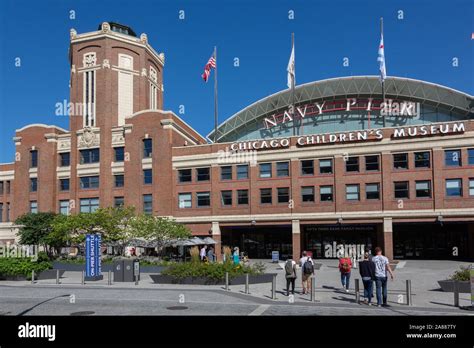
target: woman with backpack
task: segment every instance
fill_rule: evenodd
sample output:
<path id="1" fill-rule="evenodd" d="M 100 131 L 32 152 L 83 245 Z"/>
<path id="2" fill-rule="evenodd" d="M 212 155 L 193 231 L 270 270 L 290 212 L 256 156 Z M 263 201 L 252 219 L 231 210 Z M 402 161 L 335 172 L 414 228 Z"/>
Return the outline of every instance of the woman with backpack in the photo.
<path id="1" fill-rule="evenodd" d="M 287 296 L 289 296 L 289 289 L 291 283 L 292 291 L 293 296 L 294 294 L 295 286 L 295 282 L 297 277 L 296 270 L 296 262 L 292 259 L 291 255 L 287 260 L 285 264 L 285 270 L 286 284 L 287 284 L 286 288 Z"/>
<path id="2" fill-rule="evenodd" d="M 349 284 L 351 273 L 352 263 L 351 258 L 347 257 L 344 257 L 339 260 L 339 268 L 341 276 L 341 281 L 343 289 L 347 292 L 349 292 Z"/>

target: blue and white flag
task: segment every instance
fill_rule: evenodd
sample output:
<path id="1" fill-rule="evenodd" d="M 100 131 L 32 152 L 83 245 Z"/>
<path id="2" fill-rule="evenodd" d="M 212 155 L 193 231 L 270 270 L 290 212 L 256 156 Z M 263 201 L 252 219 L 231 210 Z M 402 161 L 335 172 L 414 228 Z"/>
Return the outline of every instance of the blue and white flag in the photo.
<path id="1" fill-rule="evenodd" d="M 382 33 L 378 53 L 378 57 L 377 61 L 379 62 L 380 78 L 381 81 L 383 82 L 386 78 L 386 68 L 385 61 L 384 48 L 383 35 Z"/>

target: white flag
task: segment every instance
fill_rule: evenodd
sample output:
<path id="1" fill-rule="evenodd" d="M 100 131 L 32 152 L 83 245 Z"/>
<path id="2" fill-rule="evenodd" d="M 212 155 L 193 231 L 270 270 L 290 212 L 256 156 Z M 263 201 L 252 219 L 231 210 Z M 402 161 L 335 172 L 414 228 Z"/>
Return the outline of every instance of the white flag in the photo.
<path id="1" fill-rule="evenodd" d="M 293 44 L 291 53 L 287 68 L 288 75 L 287 76 L 287 84 L 288 88 L 292 88 L 295 84 L 296 86 L 295 75 L 295 57 L 294 44 Z"/>
<path id="2" fill-rule="evenodd" d="M 378 58 L 380 74 L 380 80 L 383 82 L 386 78 L 386 67 L 385 62 L 384 47 L 383 36 L 382 34 L 378 52 Z"/>

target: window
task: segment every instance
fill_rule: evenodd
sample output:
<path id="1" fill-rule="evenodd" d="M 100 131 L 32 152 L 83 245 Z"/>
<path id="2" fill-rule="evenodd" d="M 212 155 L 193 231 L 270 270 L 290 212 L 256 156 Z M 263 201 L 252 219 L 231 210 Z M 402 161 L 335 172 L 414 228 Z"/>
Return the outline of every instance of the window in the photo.
<path id="1" fill-rule="evenodd" d="M 69 191 L 70 185 L 70 179 L 61 179 L 59 180 L 60 184 L 60 191 Z"/>
<path id="2" fill-rule="evenodd" d="M 114 162 L 123 162 L 124 160 L 124 147 L 115 147 L 114 150 Z"/>
<path id="3" fill-rule="evenodd" d="M 3 203 L 0 203 L 0 222 L 3 222 Z"/>
<path id="4" fill-rule="evenodd" d="M 121 175 L 115 175 L 114 177 L 115 183 L 115 187 L 123 187 L 124 185 L 124 176 L 123 174 Z"/>
<path id="5" fill-rule="evenodd" d="M 191 193 L 179 193 L 178 198 L 178 203 L 179 208 L 191 208 L 192 206 L 192 197 Z"/>
<path id="6" fill-rule="evenodd" d="M 10 203 L 6 203 L 6 220 L 4 221 L 9 222 L 10 222 L 10 213 L 11 207 Z"/>
<path id="7" fill-rule="evenodd" d="M 60 200 L 59 203 L 59 213 L 65 215 L 69 215 L 69 201 L 67 200 Z"/>
<path id="8" fill-rule="evenodd" d="M 321 186 L 320 189 L 320 201 L 324 202 L 325 201 L 333 201 L 333 187 L 331 186 Z"/>
<path id="9" fill-rule="evenodd" d="M 365 156 L 365 163 L 366 171 L 379 171 L 379 156 L 377 155 L 372 155 L 370 156 Z"/>
<path id="10" fill-rule="evenodd" d="M 314 191 L 314 187 L 312 186 L 308 186 L 306 187 L 302 187 L 301 190 L 302 198 L 302 202 L 314 202 L 315 200 Z"/>
<path id="11" fill-rule="evenodd" d="M 80 199 L 80 212 L 83 213 L 92 213 L 96 211 L 99 207 L 99 198 L 87 198 L 83 199 Z"/>
<path id="12" fill-rule="evenodd" d="M 264 189 L 260 189 L 260 203 L 263 204 L 271 204 L 272 202 L 272 190 L 271 188 L 268 188 Z"/>
<path id="13" fill-rule="evenodd" d="M 332 163 L 332 159 L 323 159 L 319 160 L 319 168 L 320 174 L 330 174 L 333 172 Z"/>
<path id="14" fill-rule="evenodd" d="M 416 181 L 415 183 L 416 197 L 419 198 L 431 198 L 431 181 Z"/>
<path id="15" fill-rule="evenodd" d="M 191 182 L 192 180 L 192 173 L 191 169 L 181 169 L 183 170 L 178 170 L 178 180 L 180 183 L 187 182 Z"/>
<path id="16" fill-rule="evenodd" d="M 395 198 L 409 198 L 409 183 L 408 181 L 404 181 L 402 182 L 394 182 L 394 194 Z"/>
<path id="17" fill-rule="evenodd" d="M 406 153 L 401 153 L 399 154 L 393 154 L 393 165 L 394 169 L 407 169 L 409 168 L 408 163 L 408 154 Z"/>
<path id="18" fill-rule="evenodd" d="M 99 176 L 88 176 L 84 177 L 81 177 L 80 180 L 80 188 L 83 189 L 94 189 L 99 188 Z"/>
<path id="19" fill-rule="evenodd" d="M 157 82 L 157 74 L 156 70 L 152 67 L 150 66 L 149 76 L 150 80 L 149 86 L 150 92 L 150 97 L 149 95 L 150 103 L 150 109 L 155 110 L 158 108 L 157 99 L 157 89 L 158 91 Z"/>
<path id="20" fill-rule="evenodd" d="M 237 179 L 239 180 L 244 179 L 248 179 L 248 165 L 237 165 Z"/>
<path id="21" fill-rule="evenodd" d="M 118 197 L 114 197 L 114 207 L 117 208 L 122 208 L 124 205 L 124 197 L 122 196 L 116 196 Z"/>
<path id="22" fill-rule="evenodd" d="M 240 205 L 247 205 L 249 201 L 248 192 L 248 190 L 244 189 L 246 190 L 237 190 L 237 204 Z"/>
<path id="23" fill-rule="evenodd" d="M 366 198 L 367 200 L 374 199 L 380 199 L 380 185 L 377 183 L 369 183 L 371 184 L 366 184 Z"/>
<path id="24" fill-rule="evenodd" d="M 148 138 L 147 139 L 143 139 L 143 158 L 151 158 L 152 156 L 152 139 Z"/>
<path id="25" fill-rule="evenodd" d="M 312 160 L 304 160 L 302 161 L 301 162 L 301 174 L 304 175 L 314 175 L 314 161 Z"/>
<path id="26" fill-rule="evenodd" d="M 289 162 L 278 162 L 276 163 L 277 169 L 277 177 L 285 177 L 289 176 Z"/>
<path id="27" fill-rule="evenodd" d="M 360 200 L 360 196 L 359 191 L 360 189 L 359 184 L 354 184 L 352 185 L 346 185 L 346 200 L 351 201 Z"/>
<path id="28" fill-rule="evenodd" d="M 196 171 L 197 177 L 197 181 L 209 181 L 210 179 L 210 168 L 208 167 L 206 168 L 197 168 Z"/>
<path id="29" fill-rule="evenodd" d="M 472 178 L 470 178 L 469 181 L 469 194 L 470 196 L 474 196 L 474 179 Z"/>
<path id="30" fill-rule="evenodd" d="M 232 166 L 222 166 L 221 169 L 221 180 L 232 180 Z"/>
<path id="31" fill-rule="evenodd" d="M 272 164 L 270 163 L 259 164 L 260 174 L 260 178 L 271 178 L 272 176 Z"/>
<path id="32" fill-rule="evenodd" d="M 232 206 L 232 191 L 228 190 L 224 191 L 221 191 L 221 204 L 224 206 Z"/>
<path id="33" fill-rule="evenodd" d="M 430 152 L 416 152 L 414 153 L 415 161 L 415 168 L 430 168 Z"/>
<path id="34" fill-rule="evenodd" d="M 289 188 L 277 188 L 278 203 L 288 203 L 289 201 Z"/>
<path id="35" fill-rule="evenodd" d="M 83 122 L 84 126 L 94 127 L 95 125 L 95 74 L 96 74 L 95 70 L 91 70 L 83 72 L 83 78 L 84 94 L 83 99 L 84 111 L 83 113 L 84 117 Z M 88 67 L 96 65 L 96 57 L 94 52 L 84 54 L 84 66 Z"/>
<path id="36" fill-rule="evenodd" d="M 80 163 L 83 164 L 98 163 L 100 160 L 100 152 L 98 148 L 94 149 L 80 150 Z"/>
<path id="37" fill-rule="evenodd" d="M 445 153 L 445 165 L 448 166 L 461 166 L 461 150 L 446 150 Z"/>
<path id="38" fill-rule="evenodd" d="M 357 157 L 348 157 L 346 163 L 346 172 L 359 172 L 359 158 Z"/>
<path id="39" fill-rule="evenodd" d="M 30 192 L 37 192 L 38 187 L 37 178 L 30 178 Z"/>
<path id="40" fill-rule="evenodd" d="M 462 179 L 446 179 L 446 196 L 449 197 L 458 197 L 462 196 Z"/>
<path id="41" fill-rule="evenodd" d="M 0 181 L 0 195 L 3 195 L 4 193 L 4 182 L 2 181 Z"/>
<path id="42" fill-rule="evenodd" d="M 197 206 L 200 207 L 206 207 L 210 206 L 210 192 L 199 192 L 196 194 L 197 200 Z"/>
<path id="43" fill-rule="evenodd" d="M 30 168 L 37 168 L 38 164 L 38 151 L 36 150 L 31 150 L 30 153 Z"/>
<path id="44" fill-rule="evenodd" d="M 66 153 L 61 153 L 59 154 L 60 158 L 60 165 L 61 167 L 65 167 L 70 166 L 70 153 L 68 152 L 64 152 Z"/>
<path id="45" fill-rule="evenodd" d="M 153 207 L 152 196 L 151 194 L 144 194 L 143 197 L 143 213 L 147 215 L 152 215 L 153 211 Z"/>
<path id="46" fill-rule="evenodd" d="M 38 213 L 38 206 L 37 201 L 30 201 L 30 213 Z"/>
<path id="47" fill-rule="evenodd" d="M 143 183 L 146 184 L 152 184 L 152 169 L 147 169 L 143 170 Z"/>
<path id="48" fill-rule="evenodd" d="M 10 194 L 11 190 L 11 183 L 8 179 L 5 183 L 5 192 L 6 194 Z"/>
<path id="49" fill-rule="evenodd" d="M 470 165 L 474 165 L 474 148 L 466 150 L 468 151 L 468 164 Z"/>

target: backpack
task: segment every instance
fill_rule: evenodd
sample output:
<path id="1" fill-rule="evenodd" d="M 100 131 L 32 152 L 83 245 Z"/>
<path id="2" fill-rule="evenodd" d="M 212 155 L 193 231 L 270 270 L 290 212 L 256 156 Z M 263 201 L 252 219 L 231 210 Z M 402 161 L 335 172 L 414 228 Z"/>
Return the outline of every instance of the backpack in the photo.
<path id="1" fill-rule="evenodd" d="M 343 273 L 348 273 L 350 271 L 350 267 L 348 262 L 347 259 L 345 259 L 342 264 L 342 269 Z"/>
<path id="2" fill-rule="evenodd" d="M 308 258 L 304 264 L 303 267 L 303 273 L 307 275 L 315 273 L 314 272 L 314 268 L 313 263 L 312 263 L 310 258 Z"/>
<path id="3" fill-rule="evenodd" d="M 291 260 L 287 260 L 285 264 L 285 271 L 287 276 L 293 276 L 294 271 L 293 269 L 293 265 Z"/>

